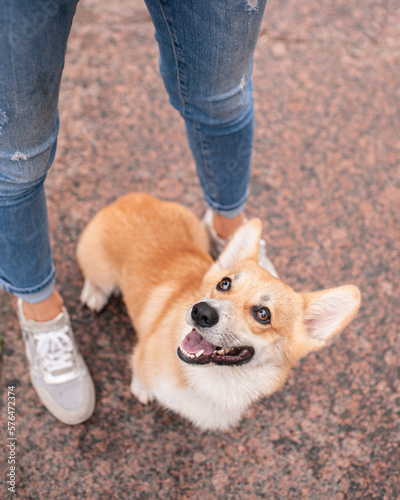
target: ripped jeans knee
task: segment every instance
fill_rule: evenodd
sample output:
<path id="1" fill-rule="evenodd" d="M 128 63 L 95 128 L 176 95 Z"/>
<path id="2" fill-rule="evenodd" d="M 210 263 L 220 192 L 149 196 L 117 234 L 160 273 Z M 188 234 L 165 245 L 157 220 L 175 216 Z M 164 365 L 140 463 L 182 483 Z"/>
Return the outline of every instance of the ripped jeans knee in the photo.
<path id="1" fill-rule="evenodd" d="M 55 156 L 59 124 L 58 117 L 55 126 L 49 137 L 43 142 L 32 147 L 27 148 L 9 147 L 0 151 L 0 206 L 6 206 L 23 202 L 24 197 L 28 197 L 36 190 L 40 188 L 44 181 Z"/>

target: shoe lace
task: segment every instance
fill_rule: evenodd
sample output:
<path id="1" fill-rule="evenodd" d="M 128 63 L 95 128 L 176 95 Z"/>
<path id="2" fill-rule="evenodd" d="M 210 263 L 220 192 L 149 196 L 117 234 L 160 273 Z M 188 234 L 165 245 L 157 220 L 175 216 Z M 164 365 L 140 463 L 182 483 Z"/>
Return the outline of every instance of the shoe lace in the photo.
<path id="1" fill-rule="evenodd" d="M 51 372 L 64 370 L 72 368 L 74 363 L 73 357 L 74 351 L 74 346 L 71 338 L 68 334 L 70 327 L 66 326 L 50 333 L 36 333 L 34 337 L 36 342 L 36 356 L 45 370 Z"/>

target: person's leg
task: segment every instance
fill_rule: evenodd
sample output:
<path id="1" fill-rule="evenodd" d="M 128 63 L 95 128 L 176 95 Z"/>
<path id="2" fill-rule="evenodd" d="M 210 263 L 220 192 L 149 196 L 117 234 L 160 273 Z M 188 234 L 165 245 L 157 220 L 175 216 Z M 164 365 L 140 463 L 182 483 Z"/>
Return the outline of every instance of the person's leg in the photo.
<path id="1" fill-rule="evenodd" d="M 145 0 L 156 29 L 156 36 L 160 50 L 160 69 L 172 104 L 184 117 L 190 146 L 194 157 L 205 200 L 214 213 L 214 227 L 220 237 L 227 238 L 242 222 L 247 197 L 253 136 L 253 108 L 251 75 L 253 55 L 260 28 L 266 0 L 251 1 L 243 0 L 205 0 L 200 2 L 181 0 Z"/>
<path id="2" fill-rule="evenodd" d="M 55 272 L 51 256 L 44 182 L 55 155 L 59 125 L 57 107 L 67 41 L 76 6 L 77 0 L 15 0 L 15 2 L 0 2 L 0 286 L 18 297 L 18 312 L 28 356 L 33 385 L 48 409 L 61 420 L 67 423 L 76 423 L 87 419 L 93 411 L 94 399 L 93 383 L 74 342 L 71 326 L 60 296 L 55 289 Z"/>
<path id="3" fill-rule="evenodd" d="M 51 297 L 55 296 L 54 268 L 51 257 L 46 202 L 43 185 L 48 170 L 53 162 L 59 125 L 57 110 L 59 91 L 68 35 L 76 6 L 76 0 L 51 0 L 47 2 L 21 0 L 14 2 L 1 3 L 0 26 L 0 242 L 0 283 L 4 289 L 23 299 L 24 303 L 33 305 L 46 300 L 53 307 Z"/>

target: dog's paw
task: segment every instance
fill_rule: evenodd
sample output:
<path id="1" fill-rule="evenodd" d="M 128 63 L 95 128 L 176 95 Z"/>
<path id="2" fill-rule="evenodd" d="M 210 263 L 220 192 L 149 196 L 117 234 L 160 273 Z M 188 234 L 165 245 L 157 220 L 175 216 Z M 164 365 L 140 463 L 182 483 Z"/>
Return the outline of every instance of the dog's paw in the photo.
<path id="1" fill-rule="evenodd" d="M 93 284 L 89 279 L 85 279 L 85 282 L 80 297 L 81 303 L 85 305 L 93 311 L 100 312 L 108 302 L 110 295 L 114 292 L 114 287 L 105 287 L 101 288 Z"/>
<path id="2" fill-rule="evenodd" d="M 133 375 L 130 387 L 131 393 L 144 405 L 145 405 L 151 402 L 155 399 L 152 391 L 143 384 L 138 377 L 134 376 Z"/>

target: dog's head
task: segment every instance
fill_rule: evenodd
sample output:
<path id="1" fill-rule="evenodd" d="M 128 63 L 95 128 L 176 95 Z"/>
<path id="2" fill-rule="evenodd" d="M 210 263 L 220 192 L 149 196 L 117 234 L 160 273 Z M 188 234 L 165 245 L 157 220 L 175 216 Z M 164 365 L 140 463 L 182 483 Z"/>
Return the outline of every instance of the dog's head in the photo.
<path id="1" fill-rule="evenodd" d="M 258 251 L 261 234 L 261 221 L 254 219 L 240 227 L 223 252 L 204 277 L 203 284 L 205 296 L 188 310 L 187 321 L 193 330 L 184 337 L 178 351 L 179 357 L 188 364 L 203 365 L 213 364 L 231 366 L 242 365 L 246 363 L 262 365 L 269 362 L 290 368 L 299 359 L 308 353 L 325 345 L 328 339 L 346 327 L 356 314 L 360 303 L 359 289 L 351 285 L 310 293 L 298 293 L 258 265 Z"/>

